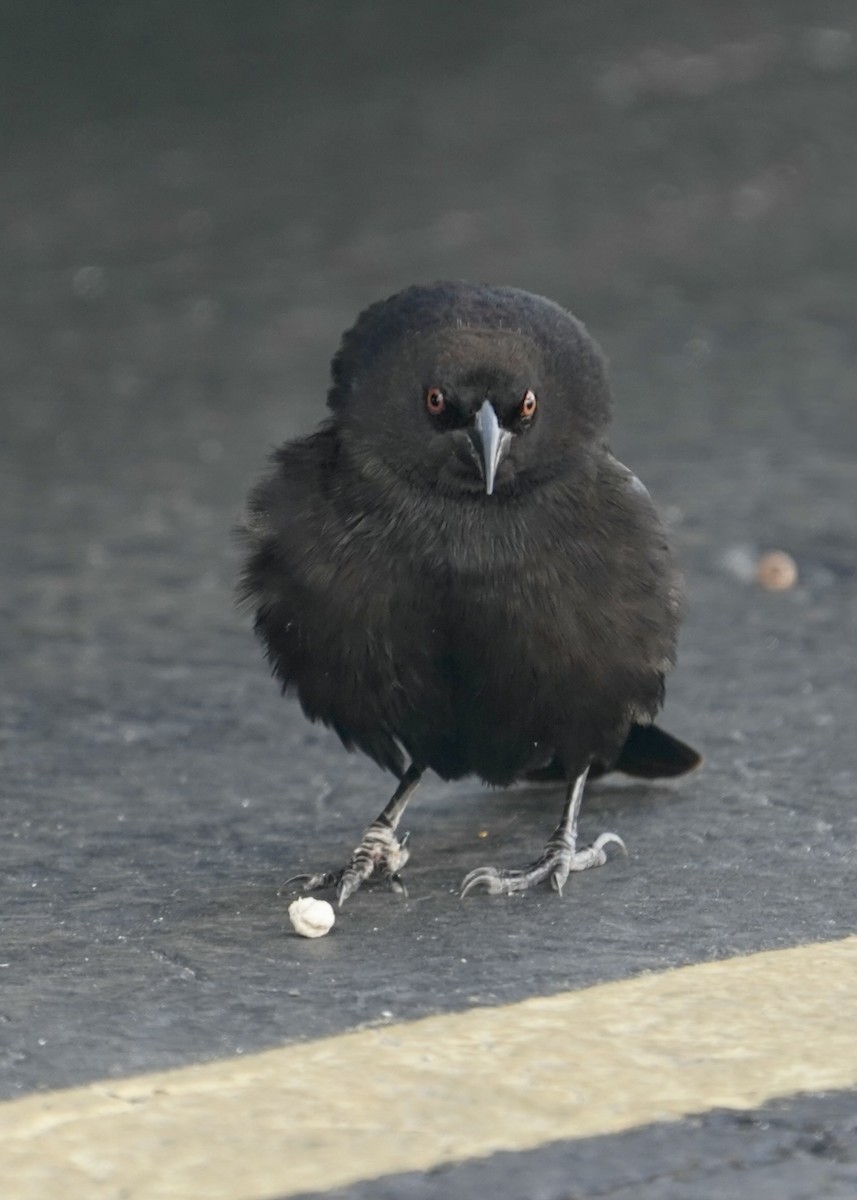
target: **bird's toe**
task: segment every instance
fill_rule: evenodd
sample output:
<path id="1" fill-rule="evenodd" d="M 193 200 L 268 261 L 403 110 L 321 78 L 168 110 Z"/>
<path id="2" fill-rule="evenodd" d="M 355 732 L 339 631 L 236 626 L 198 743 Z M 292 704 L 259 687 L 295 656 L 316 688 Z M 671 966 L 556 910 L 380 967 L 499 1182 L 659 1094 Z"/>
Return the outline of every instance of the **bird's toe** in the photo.
<path id="1" fill-rule="evenodd" d="M 614 844 L 619 847 L 623 855 L 627 855 L 627 847 L 623 840 L 618 834 L 611 832 L 604 832 L 598 836 L 591 845 L 576 850 L 571 859 L 569 871 L 582 871 L 593 867 L 605 865 L 608 859 L 605 849 L 606 845 Z"/>
<path id="2" fill-rule="evenodd" d="M 462 882 L 460 890 L 460 897 L 464 898 L 468 893 L 483 886 L 491 895 L 508 894 L 513 890 L 509 877 L 509 873 L 500 871 L 494 867 L 480 867 L 469 872 Z"/>
<path id="3" fill-rule="evenodd" d="M 541 861 L 525 869 L 501 869 L 491 866 L 478 868 L 470 872 L 462 882 L 460 894 L 461 898 L 482 885 L 490 895 L 509 895 L 526 890 L 536 883 L 545 879 L 548 873 L 548 866 Z"/>
<path id="4" fill-rule="evenodd" d="M 324 872 L 308 873 L 299 874 L 291 877 L 284 882 L 278 890 L 278 895 L 282 895 L 291 888 L 297 886 L 300 890 L 308 892 L 337 886 L 343 873 L 342 871 L 335 872 L 325 871 Z"/>
<path id="5" fill-rule="evenodd" d="M 338 907 L 342 907 L 346 900 L 356 892 L 361 886 L 365 877 L 362 873 L 349 866 L 342 873 L 337 886 L 336 893 Z"/>

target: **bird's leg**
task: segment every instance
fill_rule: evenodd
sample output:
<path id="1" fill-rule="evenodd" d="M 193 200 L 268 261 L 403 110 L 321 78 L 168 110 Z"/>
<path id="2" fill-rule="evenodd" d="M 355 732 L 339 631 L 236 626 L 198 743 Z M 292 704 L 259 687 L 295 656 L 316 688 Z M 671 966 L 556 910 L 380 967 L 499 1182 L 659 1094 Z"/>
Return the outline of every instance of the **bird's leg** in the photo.
<path id="1" fill-rule="evenodd" d="M 570 782 L 561 820 L 549 839 L 541 856 L 522 870 L 500 870 L 494 867 L 484 867 L 473 870 L 464 878 L 461 889 L 461 896 L 480 886 L 485 886 L 490 894 L 507 894 L 525 890 L 547 878 L 560 896 L 569 873 L 603 865 L 608 860 L 604 847 L 613 842 L 625 852 L 624 842 L 616 833 L 603 832 L 590 847 L 577 848 L 578 818 L 588 771 L 588 767 Z"/>
<path id="2" fill-rule="evenodd" d="M 316 890 L 331 887 L 336 887 L 338 906 L 342 905 L 376 871 L 388 882 L 392 890 L 406 896 L 407 891 L 399 873 L 409 858 L 409 851 L 405 846 L 407 834 L 400 840 L 396 837 L 396 831 L 409 800 L 419 784 L 424 768 L 412 763 L 402 777 L 394 794 L 382 812 L 365 830 L 347 865 L 338 871 L 295 876 L 284 884 L 283 889 L 290 884 L 300 882 L 306 890 Z"/>

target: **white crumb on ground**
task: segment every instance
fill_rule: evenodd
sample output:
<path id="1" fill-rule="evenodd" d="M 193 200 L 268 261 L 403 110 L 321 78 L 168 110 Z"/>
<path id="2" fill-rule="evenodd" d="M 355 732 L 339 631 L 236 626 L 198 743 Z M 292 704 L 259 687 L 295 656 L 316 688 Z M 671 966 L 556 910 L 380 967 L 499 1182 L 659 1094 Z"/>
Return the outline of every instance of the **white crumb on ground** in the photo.
<path id="1" fill-rule="evenodd" d="M 296 900 L 291 903 L 288 910 L 291 923 L 295 931 L 301 936 L 309 938 L 315 938 L 323 936 L 329 932 L 335 921 L 335 913 L 329 902 L 309 897 L 304 897 Z"/>

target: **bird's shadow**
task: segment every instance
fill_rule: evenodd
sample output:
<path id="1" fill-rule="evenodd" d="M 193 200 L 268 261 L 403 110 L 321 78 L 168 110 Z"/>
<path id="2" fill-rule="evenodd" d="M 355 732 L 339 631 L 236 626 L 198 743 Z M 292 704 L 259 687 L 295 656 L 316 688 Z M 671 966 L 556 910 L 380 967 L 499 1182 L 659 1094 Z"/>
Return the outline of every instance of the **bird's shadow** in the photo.
<path id="1" fill-rule="evenodd" d="M 536 824 L 542 821 L 544 813 L 556 811 L 558 817 L 564 803 L 565 790 L 563 785 L 554 783 L 536 784 L 526 783 L 502 789 L 492 790 L 481 789 L 457 794 L 454 799 L 454 810 L 476 819 L 504 819 Z M 682 802 L 686 798 L 677 785 L 661 781 L 629 780 L 594 781 L 586 790 L 582 810 L 583 814 L 592 813 L 615 814 L 625 812 L 629 806 L 641 805 L 662 807 Z M 447 804 L 442 808 L 446 816 Z M 438 808 L 436 800 L 433 808 Z"/>
<path id="2" fill-rule="evenodd" d="M 460 787 L 444 795 L 434 794 L 417 822 L 410 822 L 420 846 L 420 861 L 435 860 L 440 853 L 449 869 L 457 869 L 480 857 L 478 847 L 482 848 L 481 857 L 533 858 L 558 822 L 565 800 L 564 788 L 555 784 L 524 784 L 495 790 Z M 585 796 L 581 822 L 583 839 L 593 825 L 621 828 L 628 821 L 631 810 L 642 806 L 659 809 L 681 803 L 685 799 L 674 785 L 630 780 L 594 784 Z"/>

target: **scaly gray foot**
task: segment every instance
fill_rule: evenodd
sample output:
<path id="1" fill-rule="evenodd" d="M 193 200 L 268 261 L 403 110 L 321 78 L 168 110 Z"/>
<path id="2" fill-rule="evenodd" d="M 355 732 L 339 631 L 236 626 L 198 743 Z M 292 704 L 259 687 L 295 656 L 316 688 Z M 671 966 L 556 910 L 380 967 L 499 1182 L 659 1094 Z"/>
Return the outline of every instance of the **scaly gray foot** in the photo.
<path id="1" fill-rule="evenodd" d="M 547 879 L 555 891 L 560 895 L 569 873 L 603 865 L 607 862 L 606 846 L 612 843 L 618 845 L 623 853 L 627 853 L 623 840 L 616 833 L 606 832 L 600 835 L 591 846 L 578 849 L 563 838 L 552 838 L 539 858 L 524 869 L 518 870 L 502 870 L 492 866 L 481 867 L 470 872 L 462 882 L 460 894 L 462 898 L 475 889 L 482 886 L 492 895 L 509 894 L 525 890 Z"/>
<path id="2" fill-rule="evenodd" d="M 337 902 L 339 907 L 373 875 L 378 875 L 386 881 L 394 892 L 407 896 L 407 891 L 399 873 L 409 859 L 410 851 L 406 848 L 407 834 L 399 841 L 387 822 L 379 818 L 367 827 L 347 866 L 340 870 L 299 875 L 293 877 L 286 881 L 281 890 L 285 890 L 289 885 L 298 883 L 307 891 L 336 888 Z"/>

